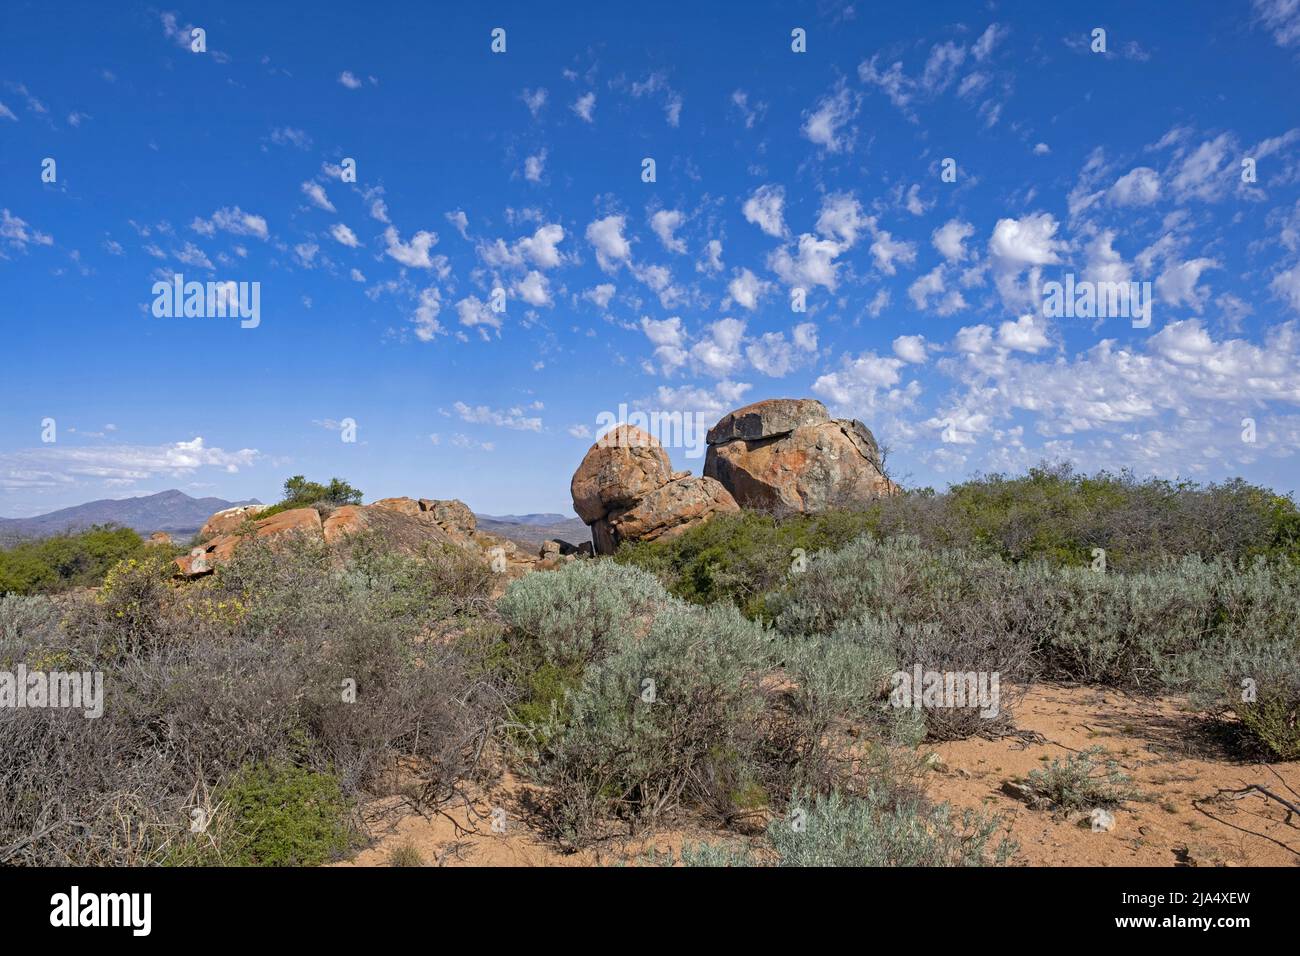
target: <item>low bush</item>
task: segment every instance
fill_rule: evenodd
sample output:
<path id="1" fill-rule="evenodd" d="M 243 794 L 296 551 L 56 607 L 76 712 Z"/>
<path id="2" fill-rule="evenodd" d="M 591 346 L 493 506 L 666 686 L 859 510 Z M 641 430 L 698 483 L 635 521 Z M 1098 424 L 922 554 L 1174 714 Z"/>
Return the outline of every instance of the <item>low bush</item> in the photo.
<path id="1" fill-rule="evenodd" d="M 255 520 L 262 520 L 284 511 L 309 507 L 327 510 L 344 505 L 359 505 L 363 499 L 362 491 L 351 486 L 348 482 L 332 477 L 328 484 L 309 481 L 300 475 L 287 479 L 284 484 L 282 500 L 262 510 L 254 516 Z"/>
<path id="2" fill-rule="evenodd" d="M 182 842 L 165 861 L 172 865 L 265 866 L 316 866 L 338 858 L 354 841 L 349 808 L 336 777 L 328 773 L 287 765 L 258 764 L 245 765 L 216 795 L 216 814 L 189 840 Z"/>
<path id="3" fill-rule="evenodd" d="M 860 794 L 848 795 L 836 791 L 820 796 L 797 795 L 790 803 L 790 812 L 768 825 L 766 850 L 758 852 L 733 845 L 683 847 L 682 860 L 687 866 L 747 866 L 767 864 L 786 867 L 884 867 L 913 866 L 934 867 L 1004 865 L 1015 851 L 1015 844 L 1006 839 L 993 840 L 1003 821 L 968 810 L 956 820 L 948 804 L 931 804 L 919 795 L 904 795 L 878 784 Z"/>
<path id="4" fill-rule="evenodd" d="M 1129 777 L 1120 770 L 1117 762 L 1107 757 L 1104 749 L 1098 746 L 1061 760 L 1055 757 L 1048 766 L 1030 772 L 1025 785 L 1029 795 L 1029 802 L 1034 808 L 1073 811 L 1116 807 L 1139 796 Z"/>
<path id="5" fill-rule="evenodd" d="M 638 826 L 685 805 L 714 812 L 724 819 L 752 807 L 757 772 L 755 757 L 765 704 L 757 682 L 768 665 L 769 642 L 764 631 L 725 605 L 701 609 L 674 602 L 659 610 L 643 636 L 627 629 L 617 633 L 607 656 L 590 664 L 570 696 L 569 713 L 562 729 L 551 734 L 538 762 L 539 777 L 554 790 L 554 827 L 565 842 L 580 843 L 594 834 L 602 820 L 617 818 Z"/>
<path id="6" fill-rule="evenodd" d="M 98 526 L 79 533 L 54 536 L 35 541 L 23 542 L 6 549 L 0 549 L 0 594 L 8 593 L 26 595 L 53 593 L 73 588 L 98 586 L 109 569 L 122 560 L 133 557 L 141 558 L 151 550 L 167 550 L 148 545 L 132 529 Z"/>
<path id="7" fill-rule="evenodd" d="M 328 776 L 349 808 L 373 796 L 398 794 L 421 809 L 457 799 L 468 782 L 485 779 L 484 748 L 502 719 L 508 689 L 458 636 L 474 628 L 473 617 L 448 618 L 446 605 L 425 606 L 410 597 L 427 577 L 446 573 L 417 566 L 360 571 L 338 567 L 320 544 L 273 548 L 253 539 L 210 577 L 176 588 L 127 565 L 115 571 L 104 601 L 78 597 L 55 613 L 10 599 L 0 603 L 0 657 L 32 666 L 44 661 L 103 674 L 105 710 L 96 720 L 69 709 L 0 709 L 0 863 L 111 865 L 171 863 L 194 849 L 190 813 L 244 792 L 273 794 L 283 787 L 335 806 L 319 788 Z M 279 858 L 278 850 L 254 847 L 246 851 L 222 850 L 222 858 L 250 862 Z M 217 835 L 255 836 L 242 826 Z M 135 621 L 129 641 L 120 622 Z"/>

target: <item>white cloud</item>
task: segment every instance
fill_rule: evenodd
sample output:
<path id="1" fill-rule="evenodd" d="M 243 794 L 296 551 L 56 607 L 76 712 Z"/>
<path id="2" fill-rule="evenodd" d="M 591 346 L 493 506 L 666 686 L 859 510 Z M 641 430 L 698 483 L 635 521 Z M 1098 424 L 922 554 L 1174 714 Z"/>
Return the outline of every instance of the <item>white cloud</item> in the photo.
<path id="1" fill-rule="evenodd" d="M 1198 290 L 1197 287 L 1201 274 L 1207 270 L 1221 268 L 1220 264 L 1215 260 L 1203 257 L 1181 262 L 1170 260 L 1156 281 L 1155 290 L 1164 304 L 1175 306 L 1186 305 L 1199 314 L 1209 294 L 1209 290 Z"/>
<path id="2" fill-rule="evenodd" d="M 548 280 L 542 273 L 536 270 L 532 270 L 514 284 L 513 289 L 514 293 L 530 305 L 537 307 L 548 307 L 553 304 L 550 293 Z"/>
<path id="3" fill-rule="evenodd" d="M 302 192 L 311 200 L 313 204 L 322 209 L 329 212 L 335 212 L 336 208 L 328 198 L 324 189 L 320 184 L 313 181 L 302 182 L 301 188 Z"/>
<path id="4" fill-rule="evenodd" d="M 706 274 L 716 274 L 722 271 L 724 267 L 722 260 L 722 244 L 720 240 L 712 239 L 706 245 L 704 257 L 696 263 L 696 271 Z"/>
<path id="5" fill-rule="evenodd" d="M 992 23 L 988 27 L 972 46 L 971 53 L 977 61 L 983 61 L 989 57 L 998 43 L 1010 33 L 1010 28 L 1003 27 L 996 23 Z"/>
<path id="6" fill-rule="evenodd" d="M 728 291 L 731 300 L 742 307 L 751 311 L 757 308 L 759 297 L 768 289 L 770 284 L 760 279 L 747 267 L 739 271 L 729 284 Z"/>
<path id="7" fill-rule="evenodd" d="M 744 203 L 742 209 L 745 219 L 751 223 L 758 225 L 764 233 L 777 238 L 782 238 L 787 234 L 783 218 L 785 195 L 784 188 L 776 185 L 765 185 L 758 188 Z"/>
<path id="8" fill-rule="evenodd" d="M 858 103 L 856 97 L 851 95 L 846 85 L 841 81 L 836 91 L 821 99 L 814 110 L 804 112 L 804 123 L 800 131 L 807 139 L 833 153 L 850 150 L 853 144 L 854 129 L 845 129 L 858 113 Z"/>
<path id="9" fill-rule="evenodd" d="M 357 248 L 360 244 L 354 232 L 346 225 L 342 223 L 337 223 L 331 229 L 331 234 L 334 239 L 341 244 L 351 248 Z"/>
<path id="10" fill-rule="evenodd" d="M 446 219 L 453 224 L 462 238 L 468 239 L 467 229 L 468 227 L 468 219 L 466 213 L 462 210 L 456 210 L 445 214 Z"/>
<path id="11" fill-rule="evenodd" d="M 964 260 L 968 254 L 963 242 L 975 234 L 975 229 L 972 224 L 956 219 L 951 219 L 932 233 L 932 243 L 935 249 L 947 260 L 951 262 L 958 262 Z"/>
<path id="12" fill-rule="evenodd" d="M 526 157 L 524 167 L 524 173 L 525 179 L 531 182 L 540 182 L 544 171 L 544 167 L 547 155 L 547 150 L 543 148 L 538 154 Z"/>
<path id="13" fill-rule="evenodd" d="M 529 110 L 535 120 L 544 107 L 548 98 L 548 91 L 544 88 L 539 88 L 532 90 L 525 88 L 520 96 Z"/>
<path id="14" fill-rule="evenodd" d="M 684 214 L 678 210 L 658 210 L 651 216 L 651 228 L 664 246 L 668 251 L 681 254 L 686 252 L 686 245 L 684 241 L 678 238 L 674 234 L 684 220 Z"/>
<path id="15" fill-rule="evenodd" d="M 1213 140 L 1204 142 L 1186 157 L 1171 182 L 1174 191 L 1182 199 L 1196 198 L 1207 201 L 1214 201 L 1226 192 L 1231 180 L 1232 169 L 1226 164 L 1231 146 L 1229 135 L 1225 132 Z"/>
<path id="16" fill-rule="evenodd" d="M 233 208 L 223 208 L 216 211 L 208 221 L 196 217 L 190 228 L 205 235 L 212 235 L 217 229 L 236 235 L 254 236 L 265 241 L 269 236 L 267 222 L 263 217 L 250 213 L 246 213 L 237 206 Z"/>
<path id="17" fill-rule="evenodd" d="M 436 261 L 430 256 L 430 250 L 439 241 L 436 233 L 425 231 L 418 231 L 411 239 L 410 243 L 403 243 L 396 228 L 390 225 L 383 234 L 387 246 L 386 254 L 403 265 L 413 268 L 433 269 Z"/>
<path id="18" fill-rule="evenodd" d="M 829 239 L 820 239 L 810 234 L 804 234 L 799 237 L 796 254 L 792 256 L 788 249 L 783 247 L 769 254 L 767 262 L 769 268 L 779 276 L 788 286 L 809 289 L 819 285 L 834 292 L 837 282 L 837 264 L 834 259 L 841 254 L 841 244 Z"/>
<path id="19" fill-rule="evenodd" d="M 659 363 L 663 374 L 670 375 L 687 361 L 689 356 L 684 347 L 686 338 L 681 318 L 675 316 L 662 320 L 654 320 L 647 317 L 642 317 L 640 324 L 642 330 L 651 343 L 656 346 L 654 354 Z"/>
<path id="20" fill-rule="evenodd" d="M 525 416 L 523 408 L 512 408 L 507 411 L 493 409 L 485 405 L 471 406 L 458 400 L 453 406 L 461 420 L 475 424 L 486 424 L 516 430 L 538 432 L 542 430 L 543 420 L 539 417 Z"/>
<path id="21" fill-rule="evenodd" d="M 616 292 L 616 287 L 611 283 L 602 283 L 584 292 L 583 297 L 595 304 L 600 309 L 606 309 Z"/>
<path id="22" fill-rule="evenodd" d="M 342 85 L 351 90 L 359 89 L 363 85 L 361 80 L 350 71 L 345 70 L 338 76 L 338 82 Z"/>
<path id="23" fill-rule="evenodd" d="M 1159 197 L 1160 186 L 1159 177 L 1155 170 L 1148 167 L 1137 167 L 1118 179 L 1109 191 L 1108 196 L 1113 204 L 1119 206 L 1141 206 L 1153 204 Z"/>
<path id="24" fill-rule="evenodd" d="M 579 97 L 571 106 L 572 111 L 583 120 L 588 123 L 594 123 L 594 110 L 596 105 L 597 97 L 594 92 L 589 92 Z"/>
<path id="25" fill-rule="evenodd" d="M 1272 292 L 1287 302 L 1294 311 L 1300 313 L 1300 263 L 1279 274 L 1271 281 L 1270 286 Z"/>
<path id="26" fill-rule="evenodd" d="M 941 316 L 948 316 L 968 307 L 960 289 L 947 289 L 944 274 L 944 268 L 941 264 L 928 273 L 917 278 L 908 288 L 908 295 L 917 310 L 926 312 L 930 307 L 930 300 L 935 297 L 939 300 L 934 310 Z"/>
<path id="27" fill-rule="evenodd" d="M 927 344 L 923 335 L 902 335 L 893 340 L 892 347 L 896 356 L 906 362 L 916 364 L 924 364 L 927 360 Z"/>
<path id="28" fill-rule="evenodd" d="M 998 343 L 1008 350 L 1035 353 L 1049 345 L 1045 327 L 1045 320 L 1032 314 L 1027 314 L 1014 321 L 1006 321 L 1001 324 L 998 333 Z"/>
<path id="29" fill-rule="evenodd" d="M 1276 43 L 1280 46 L 1285 47 L 1300 44 L 1300 3 L 1295 0 L 1252 0 L 1256 16 L 1272 34 Z"/>
<path id="30" fill-rule="evenodd" d="M 490 307 L 475 296 L 471 295 L 460 300 L 456 306 L 460 324 L 466 327 L 477 328 L 484 339 L 488 337 L 487 328 L 499 330 L 501 326 L 501 320 L 499 315 L 492 311 Z"/>
<path id="31" fill-rule="evenodd" d="M 611 215 L 588 224 L 586 231 L 586 238 L 596 251 L 597 261 L 601 269 L 607 272 L 616 271 L 619 265 L 628 261 L 630 257 L 631 247 L 623 232 L 626 222 L 625 217 L 620 215 Z"/>
<path id="32" fill-rule="evenodd" d="M 913 243 L 901 240 L 895 240 L 889 232 L 877 228 L 874 232 L 875 237 L 870 249 L 877 267 L 887 276 L 896 274 L 895 260 L 909 266 L 915 261 L 916 249 Z"/>
<path id="33" fill-rule="evenodd" d="M 740 346 L 746 326 L 745 322 L 732 318 L 724 318 L 713 323 L 708 327 L 707 336 L 697 341 L 690 350 L 691 359 L 698 369 L 717 378 L 725 378 L 742 364 Z"/>
<path id="34" fill-rule="evenodd" d="M 839 240 L 846 249 L 854 245 L 861 231 L 871 226 L 873 221 L 864 216 L 860 203 L 849 193 L 829 194 L 823 198 L 816 226 L 817 232 Z"/>
<path id="35" fill-rule="evenodd" d="M 437 334 L 445 334 L 445 330 L 438 319 L 441 309 L 441 296 L 439 290 L 435 287 L 428 287 L 421 291 L 416 310 L 413 316 L 416 337 L 423 341 L 432 341 Z"/>
<path id="36" fill-rule="evenodd" d="M 820 376 L 812 385 L 812 392 L 837 405 L 871 408 L 875 406 L 880 390 L 889 391 L 901 382 L 900 370 L 907 364 L 900 358 L 881 357 L 873 351 L 864 353 L 855 358 L 845 356 L 840 370 Z"/>
<path id="37" fill-rule="evenodd" d="M 35 229 L 28 231 L 29 226 L 26 221 L 11 214 L 8 208 L 0 209 L 0 240 L 12 247 L 23 250 L 30 244 L 43 245 L 52 245 L 53 241 L 52 237 Z"/>
<path id="38" fill-rule="evenodd" d="M 76 447 L 60 444 L 0 454 L 0 488 L 7 490 L 62 487 L 97 483 L 121 485 L 163 477 L 185 477 L 203 468 L 216 468 L 228 473 L 237 473 L 240 468 L 252 466 L 260 456 L 259 450 L 248 448 L 228 452 L 218 447 L 208 447 L 201 436 L 190 440 L 155 446 L 97 444 L 92 446 Z"/>

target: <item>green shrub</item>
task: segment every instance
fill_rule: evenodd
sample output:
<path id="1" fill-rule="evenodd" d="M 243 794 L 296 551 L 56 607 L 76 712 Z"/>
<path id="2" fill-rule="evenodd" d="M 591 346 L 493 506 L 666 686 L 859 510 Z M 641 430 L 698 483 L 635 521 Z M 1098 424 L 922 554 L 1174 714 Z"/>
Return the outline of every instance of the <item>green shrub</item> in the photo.
<path id="1" fill-rule="evenodd" d="M 1030 805 L 1036 808 L 1068 811 L 1087 810 L 1098 807 L 1113 808 L 1140 796 L 1131 785 L 1131 779 L 1119 769 L 1118 763 L 1105 757 L 1106 752 L 1100 745 L 1062 760 L 1055 757 L 1047 767 L 1031 771 L 1026 782 Z"/>
<path id="2" fill-rule="evenodd" d="M 792 515 L 781 518 L 753 511 L 718 516 L 668 541 L 633 544 L 620 548 L 615 560 L 653 572 L 666 582 L 672 595 L 694 603 L 710 603 L 724 599 L 737 605 L 749 618 L 766 618 L 765 595 L 779 585 L 798 557 L 820 550 L 838 548 L 875 527 L 875 513 L 843 510 L 817 515 Z"/>
<path id="3" fill-rule="evenodd" d="M 80 587 L 92 587 L 100 584 L 108 570 L 123 560 L 134 557 L 139 558 L 153 550 L 161 550 L 148 545 L 132 529 L 98 526 L 79 533 L 54 536 L 36 541 L 24 542 L 0 551 L 0 594 L 10 593 L 27 595 L 49 593 Z"/>
<path id="4" fill-rule="evenodd" d="M 255 520 L 261 520 L 287 510 L 309 507 L 334 507 L 351 504 L 361 504 L 363 497 L 362 491 L 351 486 L 348 482 L 332 477 L 327 485 L 306 480 L 304 476 L 298 475 L 286 480 L 283 487 L 283 500 L 261 511 L 255 516 Z"/>
<path id="5" fill-rule="evenodd" d="M 1042 562 L 1052 567 L 1090 567 L 1097 547 L 1104 550 L 1112 571 L 1150 571 L 1172 557 L 1199 555 L 1233 564 L 1257 556 L 1275 557 L 1300 565 L 1300 513 L 1292 499 L 1237 479 L 1217 485 L 1138 479 L 1130 473 L 1079 475 L 1067 465 L 1041 466 L 1021 476 L 988 475 L 957 484 L 942 494 L 925 487 L 879 500 L 862 509 L 779 518 L 754 512 L 720 516 L 670 540 L 622 546 L 615 558 L 658 574 L 673 595 L 698 603 L 729 599 L 753 618 L 770 617 L 764 595 L 778 588 L 790 570 L 796 548 L 811 553 L 837 549 L 865 533 L 881 539 L 910 534 L 932 552 L 953 549 L 1014 564 Z"/>
<path id="6" fill-rule="evenodd" d="M 210 824 L 211 841 L 195 840 L 198 850 L 193 858 L 173 862 L 235 866 L 317 866 L 340 856 L 352 842 L 348 806 L 335 776 L 290 765 L 253 764 L 241 768 L 227 785 L 217 792 L 219 810 Z"/>
<path id="7" fill-rule="evenodd" d="M 387 863 L 391 867 L 422 867 L 426 864 L 422 855 L 412 842 L 408 841 L 396 847 L 390 852 Z"/>
<path id="8" fill-rule="evenodd" d="M 1017 847 L 1005 838 L 990 846 L 1002 820 L 966 810 L 958 822 L 947 804 L 931 804 L 919 795 L 906 796 L 878 784 L 859 795 L 845 795 L 836 790 L 824 796 L 795 795 L 788 814 L 771 822 L 766 833 L 770 852 L 761 855 L 737 847 L 683 847 L 682 860 L 689 866 L 748 866 L 769 863 L 784 867 L 821 867 L 976 866 L 1005 864 Z"/>

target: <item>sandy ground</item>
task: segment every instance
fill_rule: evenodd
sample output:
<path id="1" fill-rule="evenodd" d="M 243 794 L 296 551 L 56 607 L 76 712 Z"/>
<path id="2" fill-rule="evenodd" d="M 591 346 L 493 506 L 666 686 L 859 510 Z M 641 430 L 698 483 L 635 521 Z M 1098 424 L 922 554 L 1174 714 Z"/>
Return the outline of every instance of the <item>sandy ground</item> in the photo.
<path id="1" fill-rule="evenodd" d="M 1293 803 L 1300 803 L 1300 763 L 1256 764 L 1234 756 L 1178 698 L 1134 698 L 1111 690 L 1043 685 L 1030 688 L 1015 709 L 1016 728 L 1033 734 L 996 740 L 975 739 L 923 747 L 941 758 L 926 779 L 932 799 L 1003 814 L 1008 834 L 1020 845 L 1012 865 L 1045 866 L 1300 866 L 1300 820 L 1280 805 L 1254 792 L 1238 800 L 1217 792 L 1258 783 Z M 413 846 L 424 865 L 580 866 L 634 864 L 649 850 L 679 849 L 683 842 L 734 840 L 737 835 L 698 828 L 663 831 L 638 839 L 615 840 L 569 855 L 547 842 L 529 820 L 528 787 L 507 775 L 496 789 L 476 804 L 477 821 L 465 807 L 434 816 L 390 814 L 373 828 L 374 844 L 340 866 L 385 866 L 396 847 Z M 1023 778 L 1047 762 L 1100 745 L 1105 748 L 1144 796 L 1115 810 L 1115 827 L 1107 833 L 1045 810 L 1035 810 L 1002 789 L 1005 782 Z"/>
<path id="2" fill-rule="evenodd" d="M 1260 784 L 1294 804 L 1300 804 L 1300 780 L 1300 763 L 1253 764 L 1234 757 L 1179 700 L 1136 698 L 1106 689 L 1039 686 L 1031 688 L 1015 710 L 1016 727 L 1041 733 L 1046 742 L 1026 744 L 1011 738 L 997 741 L 971 740 L 934 745 L 946 765 L 931 775 L 930 795 L 959 807 L 981 807 L 1007 815 L 1011 837 L 1021 845 L 1013 863 L 1037 866 L 1300 865 L 1300 820 L 1277 803 L 1254 793 L 1239 799 L 1219 796 L 1217 791 Z M 1109 832 L 1097 832 L 1027 805 L 1001 790 L 1005 780 L 1024 777 L 1048 761 L 1101 745 L 1148 799 L 1129 802 L 1115 812 L 1115 828 Z"/>

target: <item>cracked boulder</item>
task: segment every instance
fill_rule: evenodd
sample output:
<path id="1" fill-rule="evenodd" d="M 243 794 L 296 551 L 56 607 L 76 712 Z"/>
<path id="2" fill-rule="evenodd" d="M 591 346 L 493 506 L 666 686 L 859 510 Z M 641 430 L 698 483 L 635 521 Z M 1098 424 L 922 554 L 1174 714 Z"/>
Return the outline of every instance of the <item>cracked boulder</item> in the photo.
<path id="1" fill-rule="evenodd" d="M 720 482 L 742 508 L 783 513 L 815 513 L 837 508 L 859 508 L 881 497 L 897 493 L 900 489 L 884 475 L 877 443 L 867 426 L 854 419 L 832 419 L 823 404 L 813 399 L 775 399 L 753 403 L 727 415 L 707 434 L 708 450 L 703 474 Z"/>

